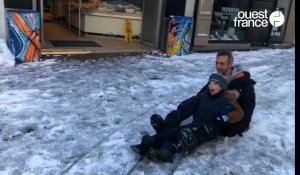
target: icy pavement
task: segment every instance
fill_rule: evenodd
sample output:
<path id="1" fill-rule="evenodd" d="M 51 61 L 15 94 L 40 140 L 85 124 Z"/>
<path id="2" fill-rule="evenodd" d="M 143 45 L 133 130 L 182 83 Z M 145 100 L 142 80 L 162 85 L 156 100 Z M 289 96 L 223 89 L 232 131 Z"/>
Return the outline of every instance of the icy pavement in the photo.
<path id="1" fill-rule="evenodd" d="M 130 150 L 129 145 L 137 143 L 145 132 L 154 133 L 149 123 L 149 116 L 155 112 L 164 115 L 179 104 L 183 100 L 197 93 L 202 86 L 206 84 L 208 77 L 214 71 L 215 53 L 197 53 L 186 56 L 166 58 L 158 56 L 144 55 L 132 57 L 111 58 L 83 61 L 71 61 L 57 62 L 53 60 L 22 64 L 15 67 L 0 67 L 0 175 L 55 175 L 70 174 L 75 175 L 116 174 L 170 174 L 233 175 L 289 175 L 294 174 L 295 168 L 295 49 L 266 49 L 255 51 L 234 52 L 235 62 L 240 63 L 249 70 L 257 84 L 255 86 L 257 103 L 253 116 L 253 121 L 250 129 L 243 137 L 225 138 L 202 145 L 190 156 L 181 158 L 177 155 L 175 164 L 165 163 L 157 164 L 141 158 Z"/>

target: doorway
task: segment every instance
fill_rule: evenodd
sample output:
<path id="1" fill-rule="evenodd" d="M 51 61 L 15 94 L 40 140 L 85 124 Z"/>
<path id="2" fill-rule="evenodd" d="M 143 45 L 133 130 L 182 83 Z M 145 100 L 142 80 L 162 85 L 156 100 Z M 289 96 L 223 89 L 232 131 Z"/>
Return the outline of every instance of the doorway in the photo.
<path id="1" fill-rule="evenodd" d="M 97 8 L 92 7 L 94 0 L 44 0 L 38 5 L 38 9 L 41 13 L 43 33 L 43 48 L 44 54 L 51 52 L 60 53 L 57 51 L 61 50 L 61 53 L 71 53 L 75 52 L 92 53 L 129 52 L 144 52 L 152 49 L 140 44 L 140 39 L 137 34 L 133 38 L 132 42 L 124 42 L 124 36 L 121 35 L 123 31 L 123 25 L 125 9 L 117 9 L 119 4 L 114 6 L 108 3 L 105 5 L 106 9 L 103 11 L 104 6 L 100 5 L 98 0 Z M 137 5 L 143 1 L 136 1 L 132 0 L 132 8 L 135 7 L 135 13 L 128 12 L 132 17 L 132 22 L 133 34 L 138 33 L 135 29 L 138 28 L 138 16 L 142 15 L 139 13 Z M 119 18 L 118 20 L 107 21 L 113 24 L 110 25 L 103 25 L 107 19 L 105 18 L 99 18 L 103 16 Z M 119 26 L 117 31 L 110 32 L 114 26 Z M 65 45 L 56 45 L 57 41 L 63 41 Z M 77 45 L 73 43 L 82 42 L 82 44 Z M 94 43 L 90 45 L 85 45 L 88 43 Z M 81 6 L 80 13 L 78 6 Z M 97 29 L 96 32 L 90 29 Z M 79 19 L 79 12 L 81 17 Z M 115 11 L 109 11 L 113 9 Z"/>

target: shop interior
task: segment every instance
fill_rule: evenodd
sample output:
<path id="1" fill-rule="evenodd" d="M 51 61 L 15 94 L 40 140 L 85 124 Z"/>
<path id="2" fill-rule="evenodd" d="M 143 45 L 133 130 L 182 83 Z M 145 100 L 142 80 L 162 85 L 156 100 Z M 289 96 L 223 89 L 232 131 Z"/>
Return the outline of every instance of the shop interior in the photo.
<path id="1" fill-rule="evenodd" d="M 58 41 L 64 40 L 63 47 L 69 48 L 66 46 L 70 44 L 70 49 L 77 48 L 73 44 L 77 41 L 84 41 L 95 42 L 91 45 L 87 42 L 82 42 L 80 48 L 94 52 L 120 52 L 143 51 L 151 49 L 140 44 L 142 17 L 142 4 L 143 0 L 65 0 L 44 0 L 42 7 L 43 7 L 43 12 L 42 16 L 43 20 L 43 48 L 52 49 L 59 48 L 63 45 L 55 43 Z M 132 42 L 124 42 L 124 19 L 128 17 L 131 21 L 131 30 L 133 39 Z"/>
<path id="2" fill-rule="evenodd" d="M 142 12 L 143 0 L 34 0 L 30 1 L 16 0 L 5 0 L 5 9 L 22 10 L 31 10 L 40 12 L 40 35 L 42 46 L 42 52 L 53 50 L 58 51 L 58 50 L 72 52 L 69 50 L 76 50 L 76 54 L 81 49 L 91 53 L 104 52 L 142 52 L 152 49 L 140 44 L 142 20 Z M 125 28 L 124 24 L 125 18 L 130 19 L 130 23 L 132 38 L 132 42 L 125 42 L 124 36 Z M 52 52 L 48 54 L 54 54 Z"/>

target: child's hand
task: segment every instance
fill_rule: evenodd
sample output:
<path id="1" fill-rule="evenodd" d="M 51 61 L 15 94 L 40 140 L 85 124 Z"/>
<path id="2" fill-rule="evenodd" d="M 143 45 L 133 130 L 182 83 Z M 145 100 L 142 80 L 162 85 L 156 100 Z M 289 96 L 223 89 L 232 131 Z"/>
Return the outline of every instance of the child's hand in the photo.
<path id="1" fill-rule="evenodd" d="M 229 117 L 227 115 L 223 115 L 221 116 L 216 118 L 217 121 L 220 122 L 224 123 L 228 121 Z"/>

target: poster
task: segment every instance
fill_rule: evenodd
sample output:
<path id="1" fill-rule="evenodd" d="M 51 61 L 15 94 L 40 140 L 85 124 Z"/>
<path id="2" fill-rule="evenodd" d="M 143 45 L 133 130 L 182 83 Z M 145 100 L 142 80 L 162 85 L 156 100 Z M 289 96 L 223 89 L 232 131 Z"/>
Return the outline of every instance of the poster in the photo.
<path id="1" fill-rule="evenodd" d="M 191 43 L 193 24 L 193 18 L 191 17 L 175 16 L 171 16 L 171 19 L 169 23 L 167 41 L 167 45 L 166 50 L 168 55 L 170 56 L 175 55 L 179 56 L 189 54 Z"/>
<path id="2" fill-rule="evenodd" d="M 15 56 L 16 62 L 26 62 L 35 61 L 41 57 L 41 53 L 40 32 L 40 17 L 39 12 L 32 11 L 28 10 L 8 10 L 6 14 L 8 25 L 8 35 L 9 33 L 8 41 L 8 45 L 11 51 Z"/>

